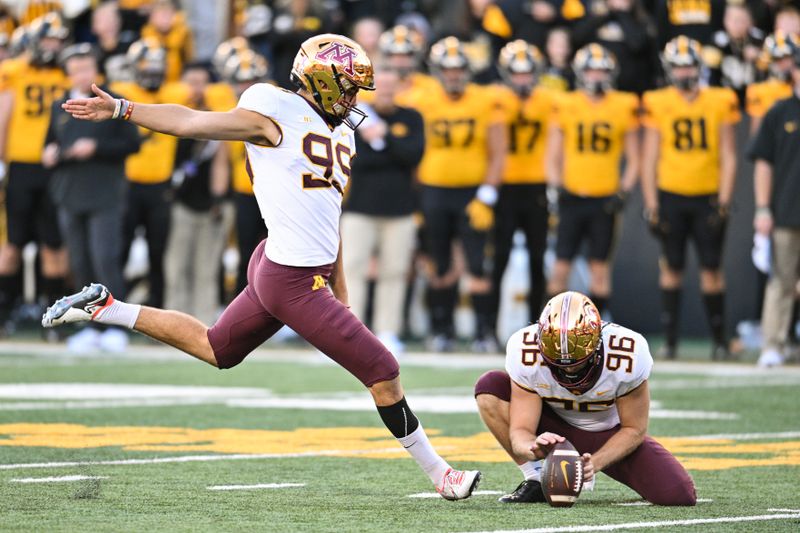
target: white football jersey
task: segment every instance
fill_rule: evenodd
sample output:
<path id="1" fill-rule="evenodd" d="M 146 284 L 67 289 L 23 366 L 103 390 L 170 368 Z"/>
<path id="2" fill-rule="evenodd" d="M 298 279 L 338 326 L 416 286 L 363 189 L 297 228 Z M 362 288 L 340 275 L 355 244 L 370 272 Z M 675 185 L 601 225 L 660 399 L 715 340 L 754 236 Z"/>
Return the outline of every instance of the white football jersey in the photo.
<path id="1" fill-rule="evenodd" d="M 611 323 L 603 323 L 602 334 L 604 361 L 601 375 L 591 390 L 583 394 L 574 394 L 556 382 L 549 369 L 543 363 L 538 347 L 538 324 L 534 324 L 517 331 L 509 340 L 507 346 L 506 369 L 511 379 L 523 388 L 537 394 L 563 419 L 571 425 L 589 431 L 601 431 L 613 428 L 620 422 L 616 406 L 616 399 L 629 393 L 648 379 L 653 365 L 648 343 L 642 335 L 624 327 Z"/>
<path id="2" fill-rule="evenodd" d="M 249 88 L 241 96 L 238 107 L 256 112 L 270 118 L 281 129 L 281 139 L 276 147 L 245 143 L 254 192 L 263 218 L 269 231 L 265 252 L 270 260 L 281 265 L 304 267 L 326 265 L 334 262 L 338 254 L 339 240 L 339 223 L 344 195 L 350 175 L 350 162 L 355 153 L 354 130 L 343 124 L 332 130 L 316 109 L 302 96 L 262 82 Z"/>

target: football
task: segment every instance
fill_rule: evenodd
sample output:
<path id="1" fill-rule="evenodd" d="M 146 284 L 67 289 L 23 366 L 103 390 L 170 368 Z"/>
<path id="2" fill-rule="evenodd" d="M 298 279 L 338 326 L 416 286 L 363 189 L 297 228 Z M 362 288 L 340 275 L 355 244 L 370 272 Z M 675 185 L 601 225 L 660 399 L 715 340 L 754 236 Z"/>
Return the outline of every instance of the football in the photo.
<path id="1" fill-rule="evenodd" d="M 551 507 L 570 507 L 574 505 L 581 491 L 583 482 L 583 466 L 580 454 L 569 441 L 564 441 L 555 445 L 545 459 L 541 473 L 541 483 L 544 496 Z"/>

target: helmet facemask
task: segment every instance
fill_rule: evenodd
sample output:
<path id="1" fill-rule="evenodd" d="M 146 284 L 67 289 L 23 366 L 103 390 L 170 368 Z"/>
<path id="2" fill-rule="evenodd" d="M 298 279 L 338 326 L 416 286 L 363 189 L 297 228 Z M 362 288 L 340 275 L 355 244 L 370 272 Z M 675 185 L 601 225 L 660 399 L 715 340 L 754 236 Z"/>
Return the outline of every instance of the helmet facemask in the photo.
<path id="1" fill-rule="evenodd" d="M 571 391 L 582 394 L 592 387 L 602 371 L 604 357 L 602 351 L 601 321 L 597 309 L 589 299 L 580 293 L 568 292 L 556 296 L 547 303 L 539 321 L 539 347 L 544 363 L 551 371 L 553 377 L 558 384 Z"/>
<path id="2" fill-rule="evenodd" d="M 355 130 L 367 116 L 363 111 L 356 107 L 356 97 L 359 87 L 340 74 L 334 65 L 331 74 L 324 71 L 318 71 L 314 75 L 306 74 L 307 85 L 311 89 L 312 97 L 321 110 L 333 125 L 337 126 L 343 123 Z M 358 118 L 356 123 L 350 117 L 352 113 Z M 300 84 L 303 88 L 306 84 Z"/>

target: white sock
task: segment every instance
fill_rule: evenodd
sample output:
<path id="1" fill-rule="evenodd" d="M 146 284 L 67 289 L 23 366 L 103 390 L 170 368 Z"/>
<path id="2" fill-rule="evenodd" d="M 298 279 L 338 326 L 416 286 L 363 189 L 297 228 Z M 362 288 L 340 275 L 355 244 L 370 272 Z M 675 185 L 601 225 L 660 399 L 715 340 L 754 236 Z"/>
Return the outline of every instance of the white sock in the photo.
<path id="1" fill-rule="evenodd" d="M 437 488 L 441 483 L 445 474 L 450 467 L 448 463 L 442 458 L 438 454 L 434 449 L 421 425 L 415 431 L 405 437 L 397 439 L 425 472 Z"/>
<path id="2" fill-rule="evenodd" d="M 129 329 L 133 329 L 140 313 L 141 309 L 141 305 L 136 305 L 123 302 L 115 299 L 109 306 L 99 311 L 93 320 L 99 323 L 124 327 Z"/>
<path id="3" fill-rule="evenodd" d="M 522 472 L 524 476 L 525 480 L 533 480 L 540 481 L 541 479 L 540 473 L 542 468 L 542 461 L 529 461 L 517 466 Z"/>

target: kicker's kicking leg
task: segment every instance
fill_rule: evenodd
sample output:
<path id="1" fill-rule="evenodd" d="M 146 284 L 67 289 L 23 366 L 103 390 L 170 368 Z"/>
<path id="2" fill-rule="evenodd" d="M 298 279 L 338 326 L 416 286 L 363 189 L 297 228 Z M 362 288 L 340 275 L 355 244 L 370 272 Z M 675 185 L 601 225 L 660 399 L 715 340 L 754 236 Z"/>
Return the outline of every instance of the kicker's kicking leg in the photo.
<path id="1" fill-rule="evenodd" d="M 196 358 L 217 368 L 218 363 L 208 337 L 208 327 L 197 319 L 185 313 L 142 306 L 133 329 L 148 336 L 178 349 Z"/>
<path id="2" fill-rule="evenodd" d="M 52 327 L 67 323 L 84 322 L 91 321 L 136 330 L 157 340 L 181 350 L 213 366 L 218 366 L 216 358 L 208 337 L 208 328 L 198 320 L 184 313 L 159 309 L 131 304 L 114 299 L 106 287 L 99 284 L 92 284 L 75 294 L 62 298 L 48 308 L 42 319 L 42 327 Z"/>

